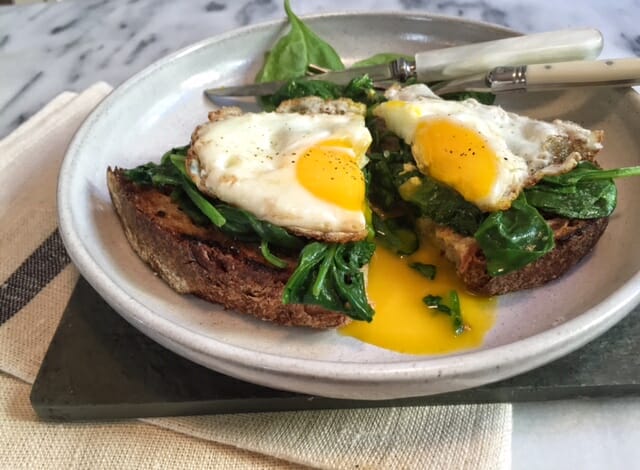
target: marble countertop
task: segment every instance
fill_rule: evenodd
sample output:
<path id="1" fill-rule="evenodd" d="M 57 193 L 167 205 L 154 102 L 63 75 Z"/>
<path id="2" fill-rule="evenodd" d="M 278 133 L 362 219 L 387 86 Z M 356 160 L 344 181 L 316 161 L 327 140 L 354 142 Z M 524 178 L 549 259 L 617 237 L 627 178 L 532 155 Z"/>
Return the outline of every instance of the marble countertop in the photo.
<path id="1" fill-rule="evenodd" d="M 279 0 L 246 0 L 242 1 L 204 0 L 67 0 L 57 3 L 0 7 L 0 138 L 5 136 L 63 90 L 81 91 L 95 81 L 104 80 L 115 86 L 156 60 L 193 42 L 245 25 L 281 18 L 284 14 Z M 608 58 L 640 55 L 640 38 L 637 27 L 640 16 L 640 0 L 621 0 L 614 3 L 601 0 L 585 0 L 576 8 L 572 3 L 547 0 L 528 2 L 516 0 L 453 1 L 445 0 L 358 0 L 347 3 L 339 0 L 293 0 L 293 8 L 299 15 L 340 11 L 416 11 L 450 15 L 499 24 L 523 32 L 532 32 L 574 27 L 595 27 L 601 30 L 605 38 L 605 47 L 602 56 Z"/>
<path id="2" fill-rule="evenodd" d="M 100 79 L 117 85 L 156 60 L 193 42 L 245 25 L 281 18 L 283 14 L 281 2 L 274 0 L 245 0 L 236 2 L 220 0 L 66 0 L 58 3 L 0 6 L 0 138 L 4 137 L 64 90 L 80 91 Z M 631 398 L 623 400 L 595 400 L 514 405 L 513 467 L 517 469 L 535 468 L 624 468 L 626 462 L 637 462 L 640 457 L 640 428 L 640 399 Z M 292 0 L 293 9 L 300 15 L 340 11 L 415 11 L 451 15 L 503 25 L 525 33 L 573 27 L 594 27 L 601 30 L 606 40 L 602 58 L 640 56 L 640 0 L 623 0 L 612 2 L 585 0 L 577 7 L 575 2 L 502 0 L 465 1 L 449 0 L 356 0 L 349 3 L 338 0 Z"/>

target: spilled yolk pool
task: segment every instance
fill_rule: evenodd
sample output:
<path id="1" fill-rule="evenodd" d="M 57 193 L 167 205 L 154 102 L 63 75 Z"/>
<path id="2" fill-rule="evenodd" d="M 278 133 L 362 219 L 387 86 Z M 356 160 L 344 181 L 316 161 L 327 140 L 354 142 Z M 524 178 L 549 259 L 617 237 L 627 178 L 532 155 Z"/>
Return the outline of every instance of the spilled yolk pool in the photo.
<path id="1" fill-rule="evenodd" d="M 494 324 L 496 299 L 477 296 L 468 292 L 456 275 L 454 266 L 434 246 L 423 246 L 414 254 L 402 258 L 383 247 L 378 245 L 369 266 L 367 292 L 376 313 L 372 322 L 354 321 L 340 329 L 341 334 L 353 337 L 367 343 L 398 352 L 412 354 L 437 354 L 463 350 L 481 345 L 485 334 Z M 429 294 L 441 296 L 445 304 L 449 305 L 449 294 L 452 289 L 458 292 L 465 331 L 456 337 L 451 319 L 448 315 L 426 306 L 421 299 Z M 435 279 L 431 280 L 409 266 L 412 261 L 435 265 L 437 270 Z"/>

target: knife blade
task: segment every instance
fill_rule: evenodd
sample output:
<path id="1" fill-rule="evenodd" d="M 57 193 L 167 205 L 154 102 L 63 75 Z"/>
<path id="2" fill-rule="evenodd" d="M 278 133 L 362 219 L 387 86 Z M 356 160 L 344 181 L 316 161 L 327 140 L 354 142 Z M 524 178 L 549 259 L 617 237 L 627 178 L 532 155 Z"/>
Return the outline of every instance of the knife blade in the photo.
<path id="1" fill-rule="evenodd" d="M 631 86 L 640 84 L 640 58 L 627 58 L 623 59 L 573 61 L 501 67 L 497 67 L 485 74 L 480 74 L 435 84 L 430 87 L 433 92 L 439 95 L 464 91 L 490 92 L 497 94 L 518 91 L 541 91 L 556 90 L 577 87 L 610 87 Z"/>
<path id="2" fill-rule="evenodd" d="M 367 74 L 375 82 L 393 80 L 403 82 L 411 78 L 424 83 L 467 76 L 489 70 L 497 66 L 502 66 L 596 58 L 602 49 L 603 41 L 601 33 L 595 29 L 570 29 L 526 35 L 485 42 L 425 51 L 416 53 L 413 61 L 398 59 L 385 64 L 354 68 L 336 72 L 329 72 L 306 77 L 306 79 L 330 81 L 339 85 L 346 85 L 354 78 Z M 288 81 L 278 81 L 255 84 L 205 89 L 205 94 L 210 98 L 222 96 L 261 96 L 273 94 Z"/>

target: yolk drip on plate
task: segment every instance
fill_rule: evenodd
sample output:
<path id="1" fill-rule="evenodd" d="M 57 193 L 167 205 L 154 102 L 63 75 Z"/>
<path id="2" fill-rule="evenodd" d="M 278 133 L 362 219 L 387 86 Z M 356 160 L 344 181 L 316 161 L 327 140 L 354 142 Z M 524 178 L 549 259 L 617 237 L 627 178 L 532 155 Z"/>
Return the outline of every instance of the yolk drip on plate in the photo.
<path id="1" fill-rule="evenodd" d="M 481 346 L 485 334 L 494 323 L 496 299 L 476 296 L 467 292 L 455 273 L 455 267 L 433 246 L 423 246 L 415 253 L 406 257 L 400 257 L 383 247 L 378 245 L 369 266 L 367 293 L 376 312 L 372 323 L 353 321 L 339 331 L 343 334 L 386 349 L 409 354 L 439 354 Z M 444 302 L 448 304 L 449 292 L 454 289 L 458 292 L 464 324 L 468 327 L 461 335 L 455 336 L 451 319 L 448 315 L 426 306 L 421 299 L 429 294 L 442 296 Z M 431 280 L 409 266 L 412 261 L 436 265 L 437 271 L 435 279 Z"/>

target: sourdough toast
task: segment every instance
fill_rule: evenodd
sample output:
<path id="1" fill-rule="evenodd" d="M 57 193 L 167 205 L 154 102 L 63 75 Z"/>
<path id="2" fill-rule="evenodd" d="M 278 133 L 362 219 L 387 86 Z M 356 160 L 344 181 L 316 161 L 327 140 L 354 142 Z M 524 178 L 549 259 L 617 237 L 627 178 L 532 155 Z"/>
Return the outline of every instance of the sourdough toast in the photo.
<path id="1" fill-rule="evenodd" d="M 297 258 L 282 252 L 277 254 L 287 263 L 286 269 L 278 269 L 268 263 L 262 255 L 257 244 L 234 240 L 215 228 L 207 228 L 196 225 L 171 199 L 169 195 L 149 186 L 138 185 L 130 181 L 121 169 L 108 169 L 107 180 L 112 201 L 130 244 L 139 257 L 143 260 L 166 282 L 177 292 L 183 294 L 192 294 L 230 309 L 281 325 L 321 328 L 333 328 L 349 322 L 348 316 L 316 306 L 306 305 L 283 305 L 282 297 L 284 287 L 297 264 Z"/>
<path id="2" fill-rule="evenodd" d="M 462 236 L 450 228 L 435 224 L 425 219 L 420 221 L 420 230 L 442 250 L 447 258 L 455 263 L 457 274 L 471 291 L 484 295 L 499 295 L 515 291 L 538 287 L 560 277 L 581 260 L 592 250 L 608 225 L 608 217 L 593 219 L 577 219 L 555 218 L 547 220 L 554 233 L 555 245 L 554 249 L 542 257 L 520 269 L 500 276 L 493 277 L 488 274 L 486 260 L 475 238 Z"/>

